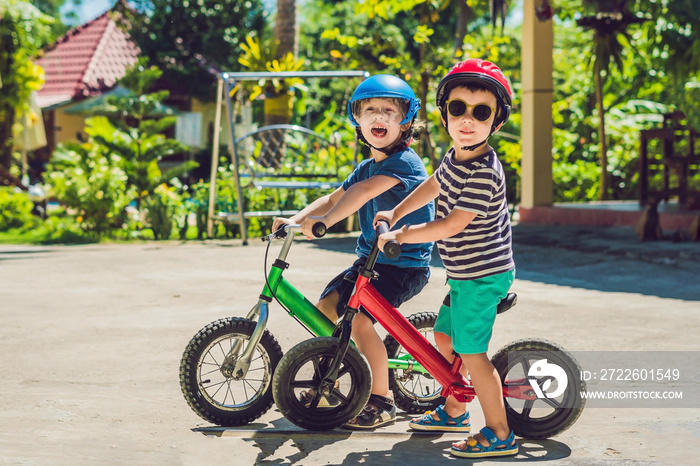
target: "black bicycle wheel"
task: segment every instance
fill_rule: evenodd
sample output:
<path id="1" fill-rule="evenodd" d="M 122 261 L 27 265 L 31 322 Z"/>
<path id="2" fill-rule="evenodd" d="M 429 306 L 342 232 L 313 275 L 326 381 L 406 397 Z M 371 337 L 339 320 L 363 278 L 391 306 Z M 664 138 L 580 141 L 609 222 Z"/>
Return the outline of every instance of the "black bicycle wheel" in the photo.
<path id="1" fill-rule="evenodd" d="M 537 397 L 532 400 L 524 400 L 508 397 L 504 398 L 508 422 L 511 428 L 520 437 L 534 439 L 545 439 L 561 433 L 574 424 L 581 414 L 586 401 L 579 396 L 585 388 L 585 382 L 581 381 L 579 364 L 564 348 L 550 341 L 538 339 L 526 339 L 513 342 L 500 349 L 491 360 L 505 386 L 520 387 L 529 387 L 529 394 Z"/>
<path id="2" fill-rule="evenodd" d="M 310 430 L 329 430 L 340 426 L 357 416 L 367 403 L 370 394 L 372 377 L 368 364 L 358 350 L 354 346 L 349 347 L 341 364 L 335 384 L 328 392 L 323 393 L 320 387 L 330 364 L 335 359 L 340 340 L 332 337 L 318 337 L 299 343 L 283 356 L 273 378 L 273 396 L 279 410 L 288 420 L 300 427 Z M 310 402 L 300 400 L 302 393 L 311 390 L 315 395 Z"/>
<path id="3" fill-rule="evenodd" d="M 431 411 L 446 401 L 440 394 L 442 387 L 430 374 L 418 372 L 410 369 L 389 369 L 389 387 L 393 394 L 397 407 L 410 414 L 422 414 L 427 411 Z M 433 328 L 438 314 L 431 312 L 421 312 L 408 317 L 409 322 L 435 346 Z M 391 335 L 387 335 L 384 340 L 389 359 L 397 359 L 415 361 L 412 357 Z"/>
<path id="4" fill-rule="evenodd" d="M 273 400 L 271 390 L 272 375 L 282 356 L 282 350 L 274 336 L 265 330 L 259 343 L 255 348 L 249 370 L 244 378 L 236 379 L 231 375 L 236 360 L 225 366 L 224 359 L 236 341 L 244 341 L 244 349 L 256 326 L 256 322 L 240 318 L 224 318 L 211 323 L 198 332 L 189 343 L 182 357 L 180 368 L 180 386 L 186 400 L 192 409 L 203 419 L 222 426 L 237 426 L 249 423 L 263 415 L 272 405 Z"/>

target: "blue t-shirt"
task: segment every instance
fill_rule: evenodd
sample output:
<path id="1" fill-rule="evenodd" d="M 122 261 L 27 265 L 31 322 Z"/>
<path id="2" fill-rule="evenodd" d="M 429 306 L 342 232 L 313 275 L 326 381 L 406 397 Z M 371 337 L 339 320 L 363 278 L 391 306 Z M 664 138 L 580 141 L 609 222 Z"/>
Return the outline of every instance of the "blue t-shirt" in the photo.
<path id="1" fill-rule="evenodd" d="M 356 250 L 358 257 L 367 257 L 376 236 L 373 225 L 374 218 L 378 212 L 393 209 L 424 181 L 429 177 L 421 159 L 411 147 L 393 154 L 381 162 L 375 162 L 374 158 L 363 160 L 342 184 L 344 191 L 354 184 L 366 180 L 375 175 L 382 175 L 391 177 L 399 180 L 398 184 L 363 205 L 358 212 L 361 231 Z M 384 254 L 380 254 L 377 262 L 404 268 L 411 267 L 428 267 L 434 242 L 415 244 L 401 244 L 402 252 L 400 256 L 394 259 L 387 258 Z M 434 220 L 434 204 L 431 202 L 402 218 L 392 229 L 398 229 L 405 225 L 420 224 Z"/>

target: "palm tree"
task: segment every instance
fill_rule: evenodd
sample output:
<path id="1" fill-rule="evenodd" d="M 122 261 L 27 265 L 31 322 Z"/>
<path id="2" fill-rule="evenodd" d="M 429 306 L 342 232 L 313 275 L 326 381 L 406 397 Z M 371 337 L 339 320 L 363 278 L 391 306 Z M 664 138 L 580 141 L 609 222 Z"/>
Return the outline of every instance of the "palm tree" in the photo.
<path id="1" fill-rule="evenodd" d="M 277 0 L 277 12 L 275 29 L 274 33 L 278 46 L 275 58 L 280 59 L 284 57 L 291 52 L 295 59 L 298 55 L 298 43 L 296 31 L 297 27 L 296 20 L 296 7 L 295 0 Z"/>
<path id="2" fill-rule="evenodd" d="M 614 61 L 619 70 L 623 70 L 622 57 L 623 46 L 620 41 L 620 35 L 630 41 L 630 35 L 627 31 L 628 26 L 645 20 L 628 12 L 628 0 L 583 0 L 583 4 L 594 8 L 595 14 L 578 19 L 577 24 L 584 28 L 593 30 L 593 51 L 592 56 L 596 94 L 596 102 L 599 121 L 599 153 L 601 168 L 599 199 L 604 200 L 608 199 L 609 179 L 607 167 L 607 145 L 605 129 L 604 85 L 610 70 L 610 64 Z"/>

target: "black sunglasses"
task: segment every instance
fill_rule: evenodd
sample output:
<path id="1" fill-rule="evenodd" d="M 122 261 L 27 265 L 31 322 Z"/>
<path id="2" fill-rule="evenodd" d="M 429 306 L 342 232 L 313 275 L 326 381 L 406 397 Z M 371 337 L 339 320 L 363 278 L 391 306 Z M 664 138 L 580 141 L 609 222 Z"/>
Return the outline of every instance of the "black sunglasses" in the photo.
<path id="1" fill-rule="evenodd" d="M 479 121 L 487 121 L 495 111 L 495 109 L 486 104 L 482 104 L 470 105 L 460 99 L 454 99 L 447 102 L 447 112 L 454 117 L 460 117 L 466 113 L 471 106 L 472 110 L 472 114 L 475 119 Z"/>

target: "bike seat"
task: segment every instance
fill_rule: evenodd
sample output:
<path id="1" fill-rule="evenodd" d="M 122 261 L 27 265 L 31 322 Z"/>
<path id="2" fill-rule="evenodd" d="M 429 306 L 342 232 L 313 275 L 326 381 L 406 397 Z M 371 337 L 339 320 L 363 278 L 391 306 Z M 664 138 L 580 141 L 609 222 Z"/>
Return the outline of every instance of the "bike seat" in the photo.
<path id="1" fill-rule="evenodd" d="M 497 314 L 500 314 L 508 310 L 514 306 L 517 302 L 517 294 L 512 292 L 507 294 L 507 296 L 501 300 L 497 306 Z M 443 305 L 447 306 L 449 307 L 451 302 L 449 293 L 447 294 L 443 301 Z"/>

